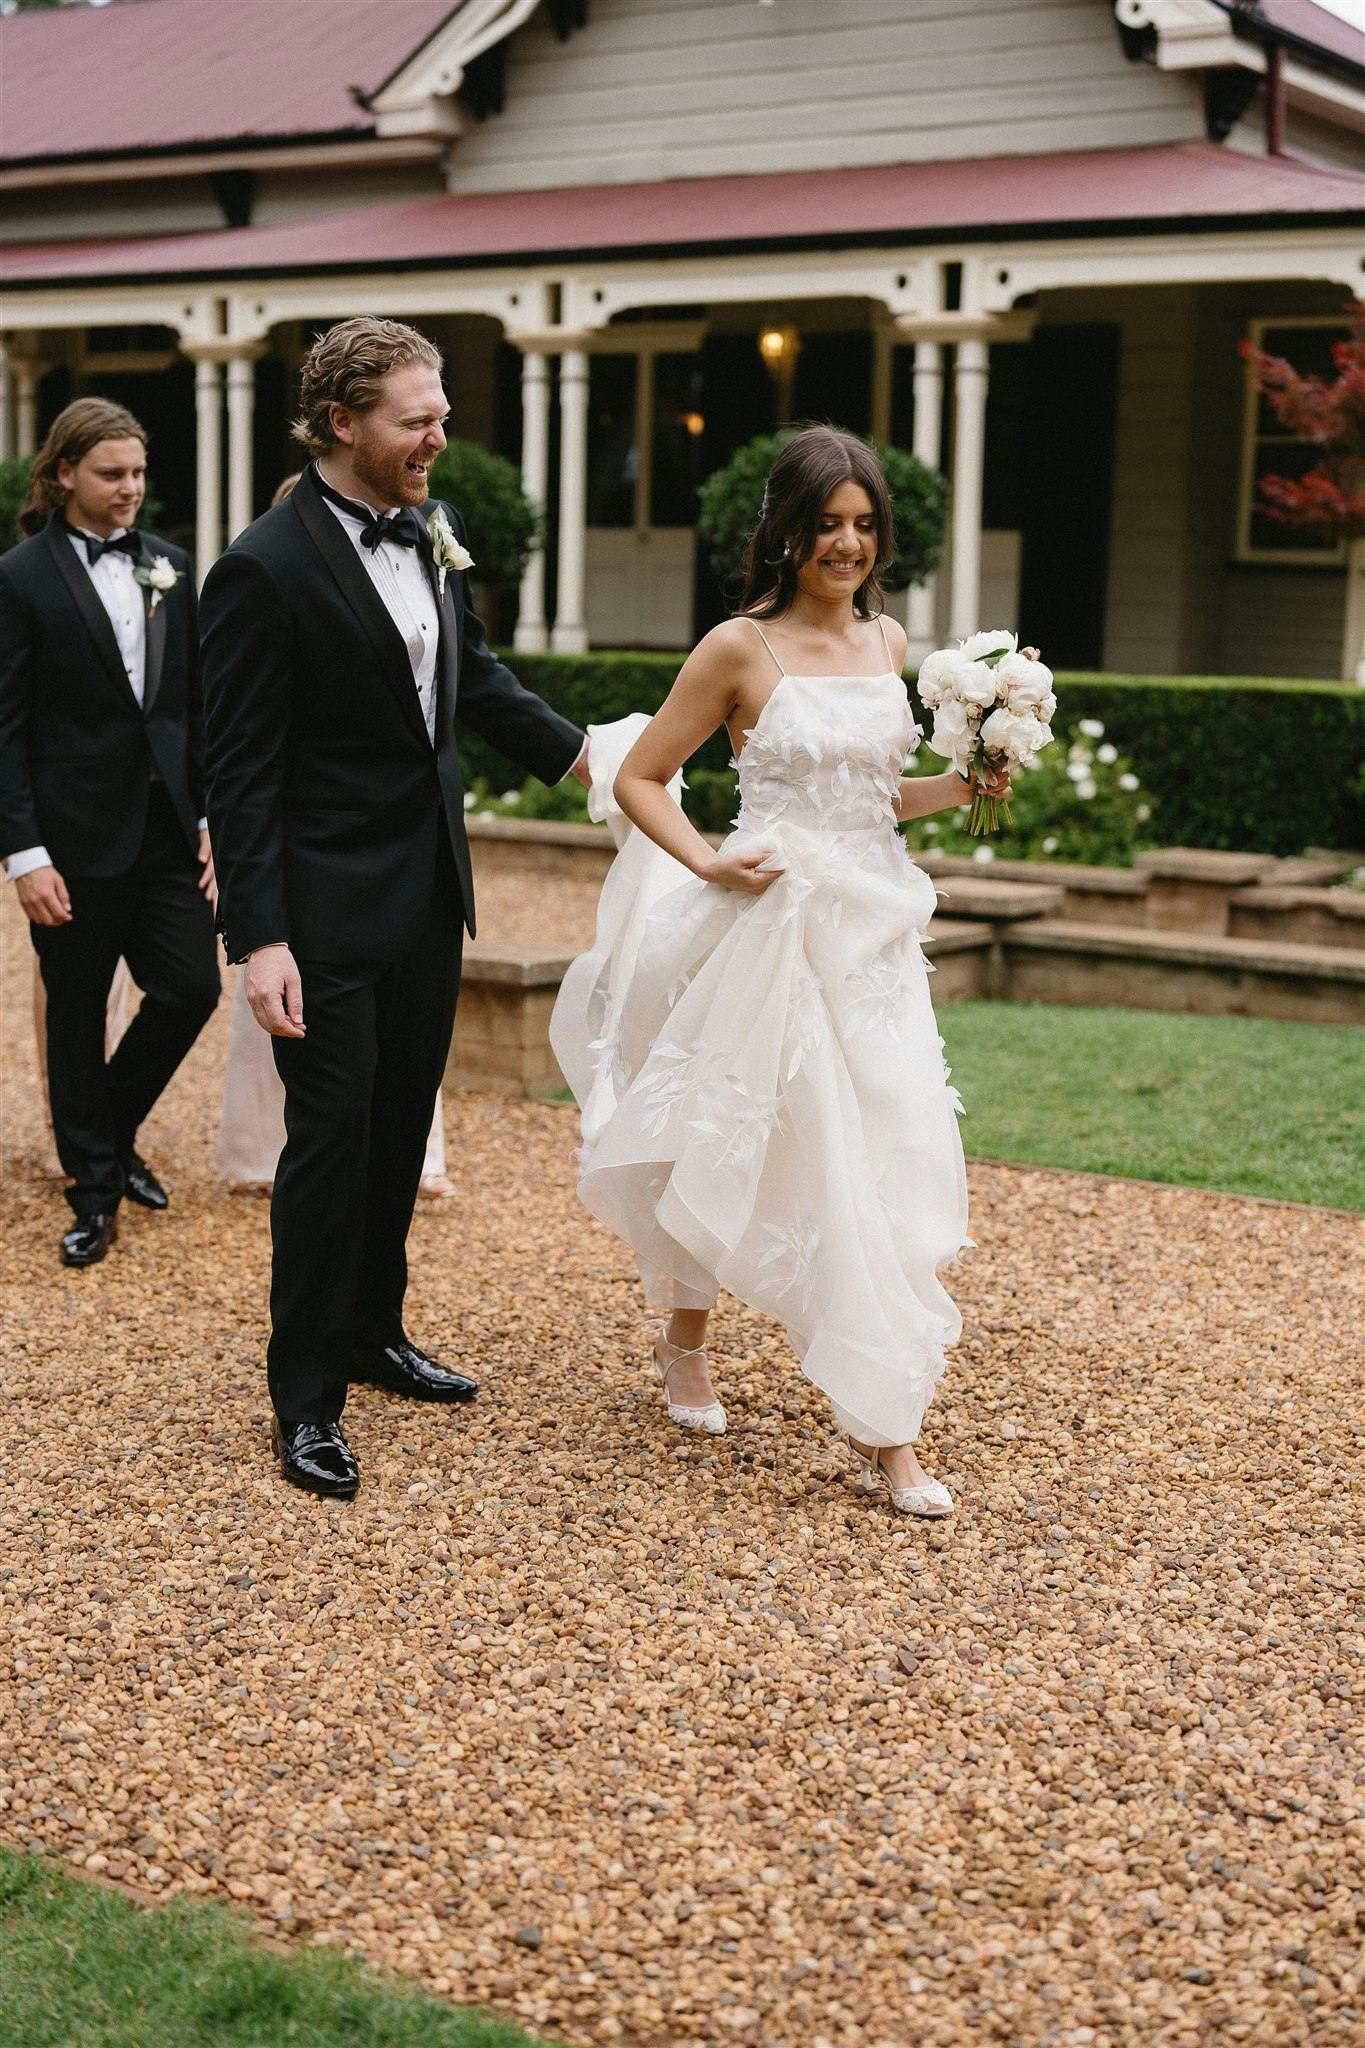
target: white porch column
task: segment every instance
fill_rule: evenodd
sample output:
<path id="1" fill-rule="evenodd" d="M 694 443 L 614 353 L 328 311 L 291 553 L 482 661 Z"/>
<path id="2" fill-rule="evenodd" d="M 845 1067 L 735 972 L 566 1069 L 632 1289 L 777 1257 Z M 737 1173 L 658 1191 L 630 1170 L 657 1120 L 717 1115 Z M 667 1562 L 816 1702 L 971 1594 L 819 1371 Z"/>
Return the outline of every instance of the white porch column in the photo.
<path id="1" fill-rule="evenodd" d="M 550 646 L 557 652 L 581 653 L 587 650 L 585 611 L 587 440 L 589 366 L 587 353 L 581 348 L 565 348 L 560 357 L 561 454 L 560 459 L 557 606 Z"/>
<path id="2" fill-rule="evenodd" d="M 523 355 L 521 381 L 522 411 L 522 481 L 525 494 L 543 518 L 546 508 L 548 473 L 550 390 L 546 355 L 541 350 L 527 348 Z M 545 612 L 545 555 L 543 538 L 528 558 L 520 587 L 518 611 L 513 644 L 517 651 L 543 652 L 548 642 Z"/>
<path id="3" fill-rule="evenodd" d="M 941 462 L 942 350 L 937 341 L 916 341 L 913 374 L 914 399 L 912 453 L 929 467 L 938 470 Z M 910 589 L 907 608 L 908 660 L 918 665 L 935 647 L 936 576 L 932 573 L 924 582 Z"/>
<path id="4" fill-rule="evenodd" d="M 36 358 L 17 355 L 10 359 L 14 388 L 14 454 L 21 459 L 32 457 L 37 451 L 37 391 L 39 364 Z"/>
<path id="5" fill-rule="evenodd" d="M 7 461 L 13 457 L 13 437 L 11 427 L 11 379 L 9 354 L 4 345 L 0 342 L 0 461 Z"/>
<path id="6" fill-rule="evenodd" d="M 960 339 L 956 344 L 954 372 L 955 401 L 952 473 L 951 531 L 952 543 L 949 633 L 955 638 L 965 638 L 983 623 L 978 616 L 980 600 L 982 514 L 986 408 L 989 360 L 987 341 L 973 337 Z"/>
<path id="7" fill-rule="evenodd" d="M 222 549 L 222 504 L 221 471 L 222 449 L 222 388 L 221 351 L 211 344 L 201 350 L 193 343 L 181 343 L 182 350 L 195 361 L 196 446 L 196 574 L 200 585 Z"/>
<path id="8" fill-rule="evenodd" d="M 228 431 L 228 511 L 227 540 L 232 541 L 254 518 L 253 488 L 253 430 L 256 360 L 266 351 L 264 342 L 240 343 L 227 363 L 226 376 Z"/>

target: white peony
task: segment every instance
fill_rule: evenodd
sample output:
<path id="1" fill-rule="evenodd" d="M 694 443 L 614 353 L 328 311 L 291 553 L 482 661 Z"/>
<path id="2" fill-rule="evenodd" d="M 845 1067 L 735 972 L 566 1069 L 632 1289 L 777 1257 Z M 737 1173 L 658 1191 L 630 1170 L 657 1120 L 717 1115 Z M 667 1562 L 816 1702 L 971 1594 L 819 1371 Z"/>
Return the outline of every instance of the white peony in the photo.
<path id="1" fill-rule="evenodd" d="M 951 677 L 953 693 L 961 702 L 982 708 L 994 705 L 999 701 L 1003 693 L 997 682 L 995 672 L 982 662 L 963 662 Z"/>
<path id="2" fill-rule="evenodd" d="M 1050 691 L 1036 708 L 1036 714 L 1042 722 L 1050 724 L 1057 707 L 1057 701 L 1055 695 Z"/>
<path id="3" fill-rule="evenodd" d="M 1033 661 L 1018 653 L 1013 653 L 1004 657 L 995 667 L 995 674 L 1005 688 L 1010 709 L 1021 712 L 1038 710 L 1051 694 L 1053 678 L 1049 669 L 1040 661 Z"/>
<path id="4" fill-rule="evenodd" d="M 1013 763 L 1023 764 L 1052 740 L 1051 730 L 1031 716 L 1017 714 L 1002 707 L 986 719 L 981 728 L 982 743 L 989 751 L 1003 755 Z"/>
<path id="5" fill-rule="evenodd" d="M 931 741 L 934 751 L 944 752 L 938 743 L 940 735 L 952 739 L 971 738 L 967 708 L 955 698 L 949 697 L 938 707 L 935 714 L 933 736 Z"/>
<path id="6" fill-rule="evenodd" d="M 960 643 L 960 652 L 963 658 L 973 663 L 982 657 L 994 654 L 1013 654 L 1017 647 L 1017 636 L 1003 628 L 975 632 Z"/>
<path id="7" fill-rule="evenodd" d="M 961 665 L 961 658 L 957 650 L 941 649 L 931 653 L 920 666 L 918 673 L 918 691 L 925 708 L 935 709 L 951 691 L 951 677 L 955 669 Z"/>

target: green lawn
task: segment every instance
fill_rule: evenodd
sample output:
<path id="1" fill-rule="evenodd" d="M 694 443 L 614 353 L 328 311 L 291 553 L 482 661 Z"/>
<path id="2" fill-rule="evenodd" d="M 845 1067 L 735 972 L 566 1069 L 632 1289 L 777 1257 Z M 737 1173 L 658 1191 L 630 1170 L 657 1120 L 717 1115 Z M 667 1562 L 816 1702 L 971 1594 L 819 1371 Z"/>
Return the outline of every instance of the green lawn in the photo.
<path id="1" fill-rule="evenodd" d="M 944 1006 L 939 1019 L 955 1081 L 967 1105 L 961 1133 L 969 1155 L 1062 1167 L 1365 1210 L 1365 1034 L 1351 1028 L 1239 1018 L 1211 1018 L 1149 1011 L 971 1001 Z"/>
<path id="2" fill-rule="evenodd" d="M 395 1987 L 332 1952 L 306 1950 L 287 1960 L 252 1942 L 245 1921 L 219 1908 L 181 1901 L 144 1913 L 117 1894 L 36 1858 L 0 1850 L 0 2003 L 4 2048 L 531 2048 L 531 2037 L 506 2022 L 446 2007 L 418 1991 Z"/>

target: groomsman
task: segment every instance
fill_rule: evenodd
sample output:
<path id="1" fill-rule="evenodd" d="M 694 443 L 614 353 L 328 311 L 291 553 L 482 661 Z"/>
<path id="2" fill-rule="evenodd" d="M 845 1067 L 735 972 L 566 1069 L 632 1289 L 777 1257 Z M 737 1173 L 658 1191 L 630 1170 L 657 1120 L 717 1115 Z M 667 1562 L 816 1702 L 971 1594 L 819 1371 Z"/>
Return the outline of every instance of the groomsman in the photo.
<path id="1" fill-rule="evenodd" d="M 204 813 L 203 740 L 195 592 L 188 556 L 133 525 L 145 491 L 146 433 L 129 411 L 108 401 L 86 397 L 62 410 L 37 457 L 18 524 L 28 538 L 0 558 L 0 854 L 30 926 L 46 990 L 49 1088 L 54 1131 L 75 1220 L 60 1241 L 64 1264 L 85 1267 L 103 1258 L 115 1235 L 123 1196 L 164 1211 L 168 1195 L 135 1147 L 140 1126 L 204 1026 L 220 993 L 213 916 L 216 893 Z M 111 1059 L 104 1056 L 105 1004 L 120 956 L 145 996 Z"/>

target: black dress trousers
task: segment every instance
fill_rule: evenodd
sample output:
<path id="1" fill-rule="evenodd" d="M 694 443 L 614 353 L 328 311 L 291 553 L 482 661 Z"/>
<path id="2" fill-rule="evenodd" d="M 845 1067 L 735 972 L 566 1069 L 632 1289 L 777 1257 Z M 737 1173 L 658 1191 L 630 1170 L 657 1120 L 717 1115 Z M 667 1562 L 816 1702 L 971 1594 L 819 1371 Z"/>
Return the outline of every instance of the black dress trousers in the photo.
<path id="1" fill-rule="evenodd" d="M 77 1215 L 117 1209 L 138 1128 L 191 1048 L 216 1004 L 221 988 L 212 910 L 198 886 L 200 870 L 162 784 L 152 785 L 142 843 L 134 866 L 114 877 L 66 877 L 73 918 L 62 926 L 29 925 L 45 985 L 49 1092 L 58 1156 L 73 1184 L 66 1195 Z M 119 957 L 123 957 L 144 998 L 111 1059 L 105 1059 L 105 1022 L 108 997 Z"/>
<path id="2" fill-rule="evenodd" d="M 271 1400 L 282 1422 L 335 1421 L 344 1407 L 353 1354 L 382 1347 L 401 1339 L 407 1274 L 406 1239 L 418 1192 L 427 1140 L 454 1025 L 463 942 L 462 900 L 446 833 L 441 831 L 429 913 L 417 945 L 396 961 L 369 966 L 299 960 L 306 1036 L 300 1040 L 276 1037 L 271 1044 L 285 1091 L 285 1143 L 276 1172 L 271 1211 L 273 1258 L 268 1372 Z"/>

